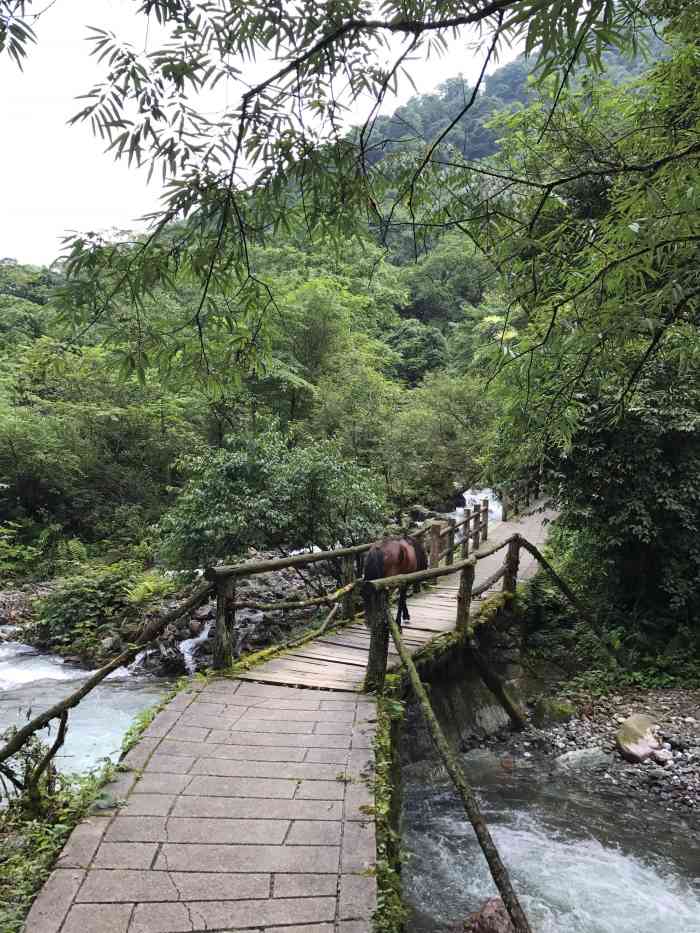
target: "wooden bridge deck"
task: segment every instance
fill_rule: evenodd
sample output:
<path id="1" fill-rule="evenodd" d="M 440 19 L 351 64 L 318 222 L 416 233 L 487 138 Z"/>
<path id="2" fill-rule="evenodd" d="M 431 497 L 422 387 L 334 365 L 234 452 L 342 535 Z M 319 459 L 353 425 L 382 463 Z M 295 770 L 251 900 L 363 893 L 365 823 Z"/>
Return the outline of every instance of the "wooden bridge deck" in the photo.
<path id="1" fill-rule="evenodd" d="M 374 700 L 360 693 L 369 643 L 365 626 L 352 624 L 235 679 L 222 679 L 181 692 L 157 717 L 123 763 L 127 769 L 107 789 L 111 802 L 76 828 L 31 910 L 23 933 L 193 933 L 201 931 L 263 933 L 369 933 L 376 901 L 373 796 L 366 782 L 373 770 Z M 455 625 L 456 579 L 446 582 L 410 600 L 411 622 L 405 626 L 405 640 L 414 650 Z M 490 541 L 502 540 L 517 531 L 537 545 L 546 537 L 542 513 L 491 527 Z M 477 564 L 476 584 L 490 576 L 504 559 L 502 552 Z M 520 578 L 533 574 L 534 562 L 521 550 Z"/>
<path id="2" fill-rule="evenodd" d="M 362 688 L 369 648 L 369 632 L 362 622 L 346 625 L 341 631 L 326 635 L 257 667 L 249 673 L 240 675 L 242 679 L 280 685 L 302 686 L 333 690 L 358 690 Z M 404 641 L 415 652 L 438 635 L 454 629 L 459 578 L 455 575 L 441 579 L 439 583 L 409 598 L 410 621 L 403 625 Z M 517 532 L 538 547 L 545 541 L 548 521 L 553 513 L 534 512 L 511 521 L 490 525 L 488 544 L 498 543 Z M 503 550 L 477 562 L 474 585 L 479 586 L 503 564 L 504 554 Z M 524 579 L 536 573 L 538 563 L 529 553 L 521 549 L 518 579 Z M 479 598 L 473 600 L 471 609 L 472 615 L 495 590 L 488 590 Z M 390 643 L 389 664 L 398 663 L 398 656 Z M 502 587 L 500 580 L 494 589 Z"/>

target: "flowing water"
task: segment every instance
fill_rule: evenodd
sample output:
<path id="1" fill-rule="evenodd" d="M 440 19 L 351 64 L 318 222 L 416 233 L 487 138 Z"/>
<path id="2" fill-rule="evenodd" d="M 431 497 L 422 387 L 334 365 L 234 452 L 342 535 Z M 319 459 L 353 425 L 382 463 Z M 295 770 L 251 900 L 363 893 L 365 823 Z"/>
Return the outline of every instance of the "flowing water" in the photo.
<path id="1" fill-rule="evenodd" d="M 116 759 L 125 733 L 138 713 L 156 703 L 168 687 L 167 681 L 156 679 L 151 676 L 138 674 L 137 662 L 130 669 L 122 668 L 111 675 L 83 699 L 69 714 L 69 726 L 65 743 L 56 759 L 57 767 L 64 772 L 84 771 L 93 767 L 106 758 Z M 53 656 L 41 653 L 19 642 L 7 641 L 0 644 L 0 732 L 11 725 L 21 726 L 26 720 L 46 709 L 77 688 L 90 673 Z M 46 740 L 47 731 L 39 733 Z"/>
<path id="2" fill-rule="evenodd" d="M 491 830 L 535 933 L 658 933 L 661 929 L 681 933 L 700 933 L 700 841 L 679 817 L 664 812 L 658 805 L 592 792 L 581 778 L 552 774 L 546 762 L 528 764 L 508 774 L 489 753 L 472 753 L 463 759 L 469 777 L 474 783 Z M 461 928 L 461 920 L 497 893 L 470 825 L 450 784 L 427 774 L 425 764 L 404 768 L 403 843 L 409 854 L 402 872 L 404 894 L 416 913 L 407 928 L 410 933 L 434 933 Z"/>

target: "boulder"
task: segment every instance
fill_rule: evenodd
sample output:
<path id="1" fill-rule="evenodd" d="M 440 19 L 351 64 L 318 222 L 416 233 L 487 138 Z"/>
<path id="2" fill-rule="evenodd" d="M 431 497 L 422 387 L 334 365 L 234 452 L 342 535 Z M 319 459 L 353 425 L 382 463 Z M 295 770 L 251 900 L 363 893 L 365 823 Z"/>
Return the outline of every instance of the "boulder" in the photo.
<path id="1" fill-rule="evenodd" d="M 611 763 L 612 759 L 601 747 L 587 747 L 566 752 L 558 756 L 554 761 L 555 767 L 561 770 L 568 771 L 589 770 L 608 767 Z"/>
<path id="2" fill-rule="evenodd" d="M 661 743 L 654 734 L 654 729 L 658 727 L 654 720 L 646 715 L 637 713 L 632 715 L 622 722 L 616 734 L 616 744 L 622 756 L 627 760 L 633 763 L 639 763 L 649 758 L 655 750 L 661 750 Z"/>
<path id="3" fill-rule="evenodd" d="M 563 700 L 556 700 L 545 697 L 541 697 L 534 707 L 532 720 L 534 725 L 541 729 L 544 726 L 570 721 L 575 715 L 576 711 L 573 705 L 567 701 Z"/>
<path id="4" fill-rule="evenodd" d="M 488 899 L 480 910 L 469 915 L 464 922 L 464 933 L 515 933 L 515 929 L 504 905 L 500 898 L 496 897 Z"/>

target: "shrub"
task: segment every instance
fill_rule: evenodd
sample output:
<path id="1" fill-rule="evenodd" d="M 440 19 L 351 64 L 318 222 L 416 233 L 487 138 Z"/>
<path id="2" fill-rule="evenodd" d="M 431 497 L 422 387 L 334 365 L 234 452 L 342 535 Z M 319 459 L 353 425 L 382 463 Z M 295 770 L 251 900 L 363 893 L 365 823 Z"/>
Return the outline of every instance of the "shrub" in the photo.
<path id="1" fill-rule="evenodd" d="M 344 459 L 333 441 L 319 441 L 291 448 L 279 434 L 270 432 L 257 438 L 243 439 L 230 448 L 206 452 L 183 463 L 191 476 L 176 504 L 160 522 L 164 556 L 176 565 L 200 566 L 219 557 L 236 555 L 249 546 L 268 547 L 284 545 L 290 548 L 320 547 L 325 548 L 367 540 L 380 528 L 385 506 L 378 479 L 370 472 L 353 461 Z"/>

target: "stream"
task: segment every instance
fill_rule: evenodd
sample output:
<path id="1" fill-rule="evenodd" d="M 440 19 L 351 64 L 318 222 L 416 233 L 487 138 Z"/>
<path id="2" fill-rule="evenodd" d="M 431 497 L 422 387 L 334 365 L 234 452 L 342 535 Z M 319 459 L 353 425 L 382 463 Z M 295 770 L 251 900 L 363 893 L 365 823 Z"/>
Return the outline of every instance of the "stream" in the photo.
<path id="1" fill-rule="evenodd" d="M 84 698 L 69 714 L 69 726 L 65 743 L 56 758 L 57 767 L 63 772 L 76 772 L 88 770 L 98 765 L 105 758 L 117 759 L 123 737 L 137 714 L 158 702 L 168 688 L 169 681 L 140 673 L 136 667 L 133 671 L 126 668 L 116 671 Z M 19 641 L 0 642 L 0 733 L 11 725 L 21 725 L 28 719 L 52 705 L 79 687 L 91 672 L 62 661 L 59 657 L 41 653 Z M 48 734 L 45 730 L 39 734 L 46 740 Z"/>
<path id="2" fill-rule="evenodd" d="M 584 776 L 554 776 L 546 762 L 532 762 L 507 773 L 490 753 L 482 750 L 462 756 L 467 774 L 477 791 L 484 814 L 535 933 L 658 933 L 659 929 L 682 933 L 700 933 L 700 841 L 677 815 L 666 813 L 659 806 L 617 795 L 604 796 L 587 788 Z M 452 786 L 424 762 L 403 768 L 402 841 L 407 853 L 402 870 L 403 895 L 415 912 L 406 933 L 437 933 L 462 929 L 462 920 L 497 893 L 474 835 Z"/>

